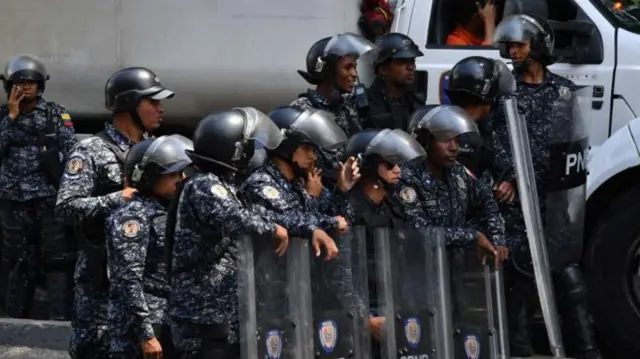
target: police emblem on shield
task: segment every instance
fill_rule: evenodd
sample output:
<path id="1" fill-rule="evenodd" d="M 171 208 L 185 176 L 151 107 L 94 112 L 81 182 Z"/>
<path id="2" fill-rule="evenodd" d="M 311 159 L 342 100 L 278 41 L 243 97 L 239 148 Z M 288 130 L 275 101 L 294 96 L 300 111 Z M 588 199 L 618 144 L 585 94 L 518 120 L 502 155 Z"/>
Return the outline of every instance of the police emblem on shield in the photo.
<path id="1" fill-rule="evenodd" d="M 319 327 L 319 333 L 318 333 L 321 345 L 323 349 L 326 353 L 331 353 L 335 349 L 337 342 L 338 329 L 335 321 L 331 320 L 327 320 L 322 322 Z"/>
<path id="2" fill-rule="evenodd" d="M 282 338 L 280 330 L 271 330 L 267 332 L 266 339 L 266 347 L 267 355 L 268 359 L 280 359 L 282 354 Z"/>
<path id="3" fill-rule="evenodd" d="M 421 334 L 421 327 L 419 319 L 414 317 L 412 317 L 405 320 L 404 325 L 404 329 L 406 338 L 409 345 L 412 349 L 416 349 L 419 345 Z"/>
<path id="4" fill-rule="evenodd" d="M 478 359 L 480 355 L 480 344 L 477 338 L 477 336 L 473 335 L 467 335 L 466 337 L 465 335 L 464 346 L 467 359 Z"/>

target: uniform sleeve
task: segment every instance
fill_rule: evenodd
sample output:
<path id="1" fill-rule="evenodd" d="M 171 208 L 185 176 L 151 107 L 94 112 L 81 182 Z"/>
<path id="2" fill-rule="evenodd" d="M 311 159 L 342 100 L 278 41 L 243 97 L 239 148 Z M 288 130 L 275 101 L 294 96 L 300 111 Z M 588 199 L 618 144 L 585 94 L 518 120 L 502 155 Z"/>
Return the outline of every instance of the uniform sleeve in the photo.
<path id="1" fill-rule="evenodd" d="M 150 241 L 150 221 L 133 212 L 124 213 L 116 213 L 109 218 L 106 225 L 106 230 L 108 254 L 108 269 L 110 276 L 110 300 L 119 314 L 127 317 L 127 322 L 132 323 L 134 332 L 140 340 L 147 340 L 155 337 L 151 321 L 149 317 L 150 313 L 144 293 L 143 279 L 148 246 Z"/>
<path id="2" fill-rule="evenodd" d="M 473 220 L 481 224 L 484 229 L 488 232 L 484 234 L 496 245 L 501 246 L 506 246 L 505 231 L 505 225 L 504 220 L 499 210 L 497 203 L 493 197 L 493 194 L 489 184 L 484 180 L 473 180 L 469 178 L 472 188 L 472 197 L 473 201 L 472 206 L 475 208 L 470 212 L 479 217 Z"/>
<path id="3" fill-rule="evenodd" d="M 9 129 L 13 125 L 14 121 L 8 115 L 7 109 L 5 105 L 0 108 L 0 157 L 4 157 L 8 146 L 9 145 L 10 133 Z"/>
<path id="4" fill-rule="evenodd" d="M 322 216 L 322 228 L 326 230 L 337 230 L 339 227 L 339 223 L 335 216 L 343 216 L 349 223 L 353 223 L 353 219 L 355 216 L 350 214 L 353 210 L 349 204 L 347 197 L 337 189 L 332 192 L 325 187 L 323 187 L 320 196 L 314 199 L 317 203 L 317 210 Z"/>
<path id="5" fill-rule="evenodd" d="M 271 220 L 283 226 L 295 236 L 301 236 L 310 238 L 314 230 L 319 229 L 323 218 L 315 212 L 310 211 L 306 211 L 302 208 L 294 208 L 287 202 L 282 193 L 277 190 L 274 184 L 263 180 L 254 180 L 251 178 L 246 182 L 245 189 L 245 195 L 247 199 L 255 209 Z"/>
<path id="6" fill-rule="evenodd" d="M 58 124 L 57 125 L 57 132 L 58 144 L 60 149 L 64 156 L 64 160 L 68 159 L 73 147 L 77 142 L 73 125 L 71 118 L 69 114 L 66 109 L 59 105 L 56 111 Z"/>
<path id="7" fill-rule="evenodd" d="M 124 203 L 124 199 L 121 191 L 114 192 L 103 196 L 91 196 L 98 185 L 98 174 L 92 157 L 88 148 L 79 144 L 71 151 L 65 166 L 65 171 L 62 177 L 58 193 L 55 211 L 57 216 L 64 222 L 68 224 L 75 224 L 89 218 L 94 218 L 101 215 L 108 215 L 110 211 L 115 209 Z"/>
<path id="8" fill-rule="evenodd" d="M 221 182 L 201 181 L 196 181 L 192 188 L 193 193 L 188 198 L 195 198 L 194 209 L 199 219 L 200 219 L 211 226 L 231 233 L 247 232 L 252 233 L 274 235 L 276 227 L 274 223 L 270 220 L 266 220 L 244 208 L 238 200 L 228 192 Z"/>

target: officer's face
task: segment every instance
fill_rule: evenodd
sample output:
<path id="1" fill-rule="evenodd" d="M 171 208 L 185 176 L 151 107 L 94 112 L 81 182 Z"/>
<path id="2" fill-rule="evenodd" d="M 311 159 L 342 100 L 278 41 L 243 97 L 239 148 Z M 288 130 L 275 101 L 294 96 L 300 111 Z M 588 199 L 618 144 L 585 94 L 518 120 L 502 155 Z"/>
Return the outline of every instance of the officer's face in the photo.
<path id="1" fill-rule="evenodd" d="M 386 78 L 394 82 L 395 84 L 404 86 L 413 84 L 415 79 L 415 59 L 393 59 L 387 64 L 381 67 L 380 70 L 381 74 Z"/>
<path id="2" fill-rule="evenodd" d="M 345 56 L 340 59 L 337 63 L 337 75 L 336 84 L 339 91 L 343 93 L 351 93 L 355 86 L 357 79 L 358 74 L 357 71 L 357 61 L 355 57 L 351 56 Z"/>
<path id="3" fill-rule="evenodd" d="M 171 198 L 174 194 L 176 190 L 178 182 L 183 178 L 183 172 L 176 172 L 178 173 L 166 174 L 160 176 L 155 186 L 154 191 L 156 194 L 164 198 Z"/>
<path id="4" fill-rule="evenodd" d="M 162 121 L 164 110 L 161 100 L 154 100 L 147 98 L 143 98 L 140 103 L 138 107 L 138 114 L 145 128 L 150 131 L 157 129 L 160 125 Z"/>
<path id="5" fill-rule="evenodd" d="M 301 144 L 296 150 L 293 154 L 292 158 L 293 162 L 297 164 L 300 168 L 309 170 L 312 169 L 317 159 L 314 146 L 307 144 Z"/>
<path id="6" fill-rule="evenodd" d="M 445 167 L 452 167 L 456 163 L 459 151 L 458 138 L 443 141 L 432 138 L 428 152 L 428 157 L 432 163 L 438 166 Z"/>
<path id="7" fill-rule="evenodd" d="M 38 87 L 37 82 L 31 81 L 17 81 L 13 83 L 20 88 L 25 96 L 25 99 L 29 100 L 35 98 L 38 92 Z"/>
<path id="8" fill-rule="evenodd" d="M 400 181 L 401 170 L 399 166 L 390 164 L 389 162 L 383 161 L 378 166 L 378 176 L 386 182 L 390 184 L 396 184 Z"/>
<path id="9" fill-rule="evenodd" d="M 515 64 L 521 64 L 526 60 L 530 53 L 530 46 L 529 42 L 523 43 L 517 43 L 513 42 L 507 44 L 509 52 L 510 57 Z"/>

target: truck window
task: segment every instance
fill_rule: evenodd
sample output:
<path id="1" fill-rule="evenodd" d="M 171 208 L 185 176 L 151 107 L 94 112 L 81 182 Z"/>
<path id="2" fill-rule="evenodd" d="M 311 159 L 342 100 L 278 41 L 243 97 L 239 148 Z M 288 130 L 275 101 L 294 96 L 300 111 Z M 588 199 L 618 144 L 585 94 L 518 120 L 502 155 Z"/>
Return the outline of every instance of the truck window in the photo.
<path id="1" fill-rule="evenodd" d="M 619 27 L 632 32 L 640 34 L 640 1 L 636 0 L 622 0 L 618 1 L 608 0 L 598 0 L 594 2 L 598 8 L 609 20 L 614 26 Z"/>
<path id="2" fill-rule="evenodd" d="M 476 4 L 477 0 L 434 0 L 432 4 L 433 8 L 431 14 L 430 28 L 428 32 L 427 48 L 437 48 L 444 47 L 453 49 L 457 48 L 468 49 L 472 48 L 485 49 L 492 49 L 490 42 L 486 42 L 483 36 L 474 35 L 474 31 L 467 31 L 468 24 L 472 27 L 483 27 L 482 21 L 478 17 L 478 12 Z M 494 0 L 493 2 L 496 8 L 496 13 L 495 26 L 501 20 L 504 7 L 504 0 Z M 483 5 L 487 0 L 478 1 Z M 482 33 L 481 29 L 478 33 Z"/>

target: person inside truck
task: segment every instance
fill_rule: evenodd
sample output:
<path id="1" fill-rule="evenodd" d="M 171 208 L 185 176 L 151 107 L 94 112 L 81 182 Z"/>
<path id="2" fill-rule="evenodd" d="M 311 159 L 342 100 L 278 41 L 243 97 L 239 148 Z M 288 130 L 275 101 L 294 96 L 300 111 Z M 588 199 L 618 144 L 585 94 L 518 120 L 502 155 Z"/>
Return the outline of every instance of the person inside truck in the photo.
<path id="1" fill-rule="evenodd" d="M 446 44 L 453 46 L 491 46 L 496 25 L 496 9 L 495 0 L 456 0 L 455 13 L 455 20 L 456 26 L 452 32 L 446 37 Z"/>
<path id="2" fill-rule="evenodd" d="M 379 38 L 376 44 L 378 51 L 378 55 L 373 64 L 376 77 L 367 91 L 368 108 L 363 119 L 363 127 L 381 129 L 388 128 L 405 130 L 408 125 L 408 119 L 411 114 L 424 103 L 425 99 L 418 97 L 413 91 L 413 85 L 415 81 L 415 59 L 424 55 L 407 35 L 396 33 L 390 33 Z"/>
<path id="3" fill-rule="evenodd" d="M 348 136 L 352 135 L 362 130 L 360 115 L 366 104 L 366 95 L 363 88 L 358 83 L 357 59 L 374 49 L 375 45 L 361 36 L 349 33 L 345 33 L 337 36 L 324 38 L 313 44 L 308 52 L 306 60 L 306 71 L 298 70 L 298 72 L 307 82 L 316 87 L 302 94 L 289 105 L 304 110 L 311 108 L 316 108 L 333 113 L 336 117 L 335 121 Z M 328 185 L 331 189 L 337 180 L 337 171 L 341 157 L 339 149 L 329 150 L 319 149 L 317 165 L 323 172 Z"/>
<path id="4" fill-rule="evenodd" d="M 513 60 L 516 89 L 513 95 L 517 101 L 518 113 L 525 118 L 530 145 L 538 198 L 542 219 L 553 207 L 545 194 L 551 191 L 553 172 L 550 161 L 555 133 L 553 128 L 554 104 L 563 98 L 568 99 L 578 88 L 572 81 L 551 72 L 548 68 L 556 60 L 553 53 L 555 40 L 553 30 L 547 22 L 538 16 L 521 14 L 508 17 L 497 26 L 494 42 L 499 49 L 501 56 Z M 500 201 L 501 211 L 505 220 L 507 236 L 512 244 L 512 259 L 505 269 L 506 304 L 511 356 L 528 357 L 535 354 L 532 345 L 531 316 L 532 296 L 528 293 L 536 293 L 523 213 L 519 201 Z M 570 349 L 576 350 L 578 359 L 602 359 L 601 355 L 595 344 L 586 302 L 586 285 L 579 265 L 566 255 L 567 259 L 551 261 L 554 288 L 559 300 L 559 308 Z M 513 168 L 509 134 L 505 111 L 497 111 L 494 117 L 494 128 L 496 139 L 496 161 L 506 168 Z M 510 170 L 505 179 L 515 189 L 516 179 L 514 171 Z M 549 253 L 554 252 L 553 246 L 559 246 L 551 239 Z M 571 119 L 563 119 L 564 128 L 571 125 Z M 569 234 L 563 237 L 563 241 L 572 240 Z M 501 97 L 500 104 L 504 102 Z"/>

